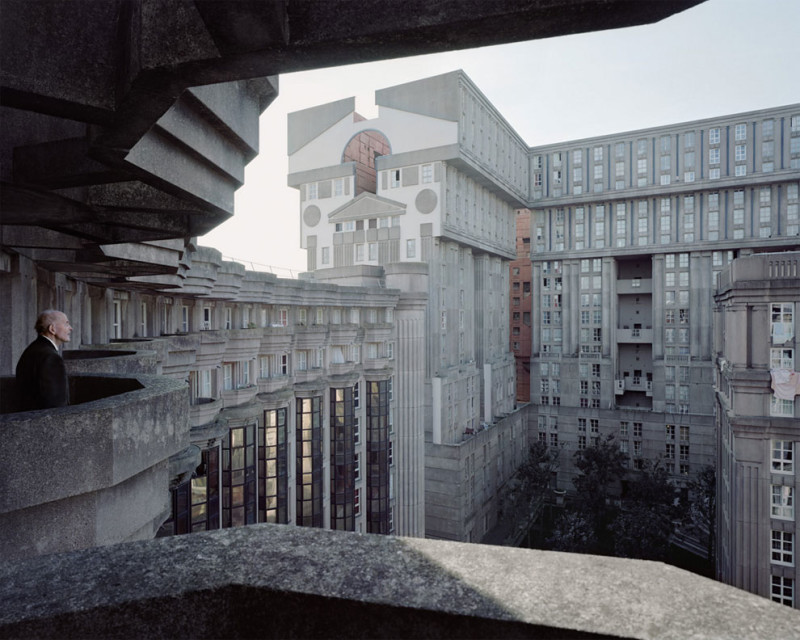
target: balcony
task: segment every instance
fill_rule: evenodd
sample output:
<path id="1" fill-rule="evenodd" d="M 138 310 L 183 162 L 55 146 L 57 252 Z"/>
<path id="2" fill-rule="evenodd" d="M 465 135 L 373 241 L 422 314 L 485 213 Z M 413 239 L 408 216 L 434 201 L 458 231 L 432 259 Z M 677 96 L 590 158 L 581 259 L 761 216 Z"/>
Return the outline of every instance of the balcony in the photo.
<path id="1" fill-rule="evenodd" d="M 257 379 L 258 393 L 272 393 L 286 387 L 292 383 L 292 378 L 287 375 L 275 375 L 270 377 L 260 377 Z"/>
<path id="2" fill-rule="evenodd" d="M 626 343 L 649 344 L 653 343 L 653 331 L 652 326 L 638 327 L 631 328 L 627 325 L 617 329 L 616 334 L 617 343 Z"/>
<path id="3" fill-rule="evenodd" d="M 189 415 L 190 424 L 195 427 L 204 425 L 216 419 L 217 416 L 223 407 L 222 399 L 208 398 L 201 397 L 196 399 L 194 403 L 190 406 Z"/>
<path id="4" fill-rule="evenodd" d="M 139 375 L 134 377 L 90 375 L 70 377 L 70 407 L 13 413 L 17 386 L 14 377 L 0 378 L 3 413 L 0 418 L 3 441 L 0 458 L 0 558 L 9 559 L 84 548 L 152 537 L 168 515 L 169 458 L 183 451 L 189 444 L 188 395 L 185 383 L 160 376 Z"/>
<path id="5" fill-rule="evenodd" d="M 626 391 L 641 391 L 645 392 L 647 396 L 652 396 L 652 380 L 648 380 L 640 376 L 628 376 L 615 379 L 615 394 L 620 395 Z"/>
<path id="6" fill-rule="evenodd" d="M 637 295 L 647 295 L 652 294 L 652 279 L 638 278 L 633 278 L 631 279 L 623 279 L 617 280 L 617 294 L 620 295 L 630 294 Z"/>
<path id="7" fill-rule="evenodd" d="M 363 368 L 365 371 L 372 370 L 378 370 L 387 369 L 392 366 L 392 360 L 386 357 L 377 357 L 375 358 L 365 358 L 363 362 Z"/>
<path id="8" fill-rule="evenodd" d="M 242 385 L 234 389 L 229 389 L 221 391 L 221 398 L 225 408 L 234 407 L 248 403 L 254 399 L 259 388 L 255 385 Z"/>
<path id="9" fill-rule="evenodd" d="M 766 599 L 661 563 L 484 545 L 350 533 L 264 524 L 120 545 L 3 564 L 0 570 L 5 602 L 0 612 L 0 634 L 4 637 L 179 637 L 216 638 L 274 637 L 287 638 L 537 637 L 556 638 L 736 638 L 740 640 L 797 637 L 797 612 Z"/>

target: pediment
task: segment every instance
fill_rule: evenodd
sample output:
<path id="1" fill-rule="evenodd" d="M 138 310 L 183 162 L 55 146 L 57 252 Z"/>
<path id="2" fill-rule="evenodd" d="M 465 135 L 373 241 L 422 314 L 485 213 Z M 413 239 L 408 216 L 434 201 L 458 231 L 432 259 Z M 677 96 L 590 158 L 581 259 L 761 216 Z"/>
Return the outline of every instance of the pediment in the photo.
<path id="1" fill-rule="evenodd" d="M 379 217 L 401 215 L 406 213 L 406 205 L 402 203 L 385 198 L 367 192 L 363 192 L 352 200 L 330 213 L 328 219 L 332 222 L 356 220 Z"/>

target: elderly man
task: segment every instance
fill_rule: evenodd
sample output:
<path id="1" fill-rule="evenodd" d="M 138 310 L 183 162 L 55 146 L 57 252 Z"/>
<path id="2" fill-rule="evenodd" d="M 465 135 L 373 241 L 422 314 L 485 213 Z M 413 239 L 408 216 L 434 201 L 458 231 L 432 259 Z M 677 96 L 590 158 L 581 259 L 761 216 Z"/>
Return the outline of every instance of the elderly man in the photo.
<path id="1" fill-rule="evenodd" d="M 64 363 L 58 349 L 64 343 L 69 342 L 72 329 L 67 316 L 63 312 L 55 310 L 45 310 L 38 316 L 35 327 L 38 334 L 38 338 L 26 348 L 17 364 L 16 371 L 17 388 L 20 398 L 22 411 L 67 406 L 69 402 L 68 380 Z"/>

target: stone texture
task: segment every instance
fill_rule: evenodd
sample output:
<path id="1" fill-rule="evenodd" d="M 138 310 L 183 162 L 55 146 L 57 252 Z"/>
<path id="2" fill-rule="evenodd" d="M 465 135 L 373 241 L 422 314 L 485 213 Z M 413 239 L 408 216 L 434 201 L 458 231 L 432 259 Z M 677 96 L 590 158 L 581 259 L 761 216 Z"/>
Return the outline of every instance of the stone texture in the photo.
<path id="1" fill-rule="evenodd" d="M 255 526 L 120 545 L 0 565 L 3 605 L 0 615 L 0 635 L 7 637 L 283 637 L 534 637 L 557 638 L 610 637 L 647 638 L 796 638 L 800 620 L 798 612 L 744 592 L 659 563 L 437 541 L 353 534 L 273 525 Z"/>

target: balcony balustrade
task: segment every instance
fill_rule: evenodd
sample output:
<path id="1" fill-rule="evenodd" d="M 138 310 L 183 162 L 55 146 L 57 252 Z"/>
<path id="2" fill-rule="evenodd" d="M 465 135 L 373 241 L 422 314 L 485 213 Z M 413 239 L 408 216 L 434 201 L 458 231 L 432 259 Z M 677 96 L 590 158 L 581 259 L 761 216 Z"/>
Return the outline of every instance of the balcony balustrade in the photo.
<path id="1" fill-rule="evenodd" d="M 0 378 L 2 448 L 0 452 L 0 557 L 10 559 L 152 537 L 169 513 L 169 458 L 189 447 L 189 403 L 186 383 L 161 376 L 139 375 L 133 376 L 89 375 L 70 377 L 71 406 L 37 411 L 15 412 L 16 380 L 12 377 Z"/>
<path id="2" fill-rule="evenodd" d="M 634 327 L 624 326 L 616 330 L 616 338 L 618 343 L 627 343 L 650 344 L 653 342 L 653 331 L 652 326 L 648 326 L 642 327 Z"/>
<path id="3" fill-rule="evenodd" d="M 632 279 L 621 279 L 616 281 L 617 295 L 627 294 L 632 294 L 639 295 L 652 294 L 652 279 L 647 278 L 634 278 Z"/>

